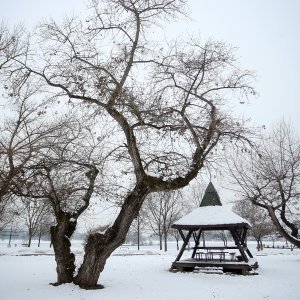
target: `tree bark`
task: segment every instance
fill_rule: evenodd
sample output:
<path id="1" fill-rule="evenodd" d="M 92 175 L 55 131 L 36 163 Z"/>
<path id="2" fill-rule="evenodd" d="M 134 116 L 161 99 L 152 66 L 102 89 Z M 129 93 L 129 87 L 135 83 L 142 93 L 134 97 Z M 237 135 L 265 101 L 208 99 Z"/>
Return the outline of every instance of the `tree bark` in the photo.
<path id="1" fill-rule="evenodd" d="M 75 231 L 76 227 L 76 220 L 70 221 L 71 217 L 65 214 L 60 217 L 61 219 L 56 226 L 51 227 L 51 242 L 52 242 L 55 254 L 55 258 L 57 266 L 56 270 L 57 272 L 57 282 L 52 285 L 59 285 L 65 283 L 69 283 L 73 281 L 73 279 L 75 268 L 75 255 L 71 251 L 71 247 L 70 249 L 71 244 L 69 239 Z"/>
<path id="2" fill-rule="evenodd" d="M 74 279 L 74 283 L 82 288 L 91 289 L 103 288 L 103 286 L 98 283 L 99 276 L 103 270 L 107 260 L 111 253 L 125 241 L 127 233 L 132 222 L 138 215 L 141 206 L 145 198 L 150 191 L 147 185 L 140 183 L 134 189 L 126 198 L 119 214 L 113 225 L 104 232 L 106 233 L 93 233 L 89 235 L 85 248 L 85 253 L 83 262 L 79 270 L 77 275 Z"/>
<path id="3" fill-rule="evenodd" d="M 162 232 L 160 223 L 159 222 L 158 228 L 159 242 L 159 250 L 162 250 Z"/>
<path id="4" fill-rule="evenodd" d="M 286 205 L 284 204 L 283 203 L 280 215 L 281 219 L 287 227 L 288 226 L 291 230 L 291 235 L 296 238 L 297 238 L 298 234 L 298 228 L 295 226 L 296 225 L 288 221 L 285 215 L 286 209 Z"/>
<path id="5" fill-rule="evenodd" d="M 300 248 L 300 240 L 294 237 L 288 233 L 286 231 L 281 225 L 276 215 L 273 207 L 269 206 L 268 205 L 267 209 L 273 223 L 275 227 L 278 231 L 284 238 L 295 246 L 299 248 Z"/>
<path id="6" fill-rule="evenodd" d="M 28 243 L 27 247 L 31 247 L 32 236 L 32 232 L 30 228 L 28 234 L 29 235 L 28 238 Z"/>
<path id="7" fill-rule="evenodd" d="M 165 224 L 164 226 L 164 250 L 166 253 L 167 249 L 167 232 Z"/>
<path id="8" fill-rule="evenodd" d="M 41 237 L 42 233 L 40 229 L 39 233 L 38 246 L 39 247 L 40 247 Z"/>
<path id="9" fill-rule="evenodd" d="M 137 221 L 137 238 L 138 246 L 138 250 L 140 250 L 140 225 L 139 216 L 138 214 Z"/>

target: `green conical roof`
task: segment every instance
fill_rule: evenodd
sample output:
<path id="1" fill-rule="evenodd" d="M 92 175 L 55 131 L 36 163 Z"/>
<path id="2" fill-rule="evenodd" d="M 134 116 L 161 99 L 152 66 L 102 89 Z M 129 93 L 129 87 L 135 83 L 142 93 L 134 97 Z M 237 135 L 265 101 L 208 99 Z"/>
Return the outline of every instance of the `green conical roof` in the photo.
<path id="1" fill-rule="evenodd" d="M 210 182 L 207 187 L 205 193 L 201 202 L 200 207 L 207 206 L 222 206 L 222 204 L 220 200 L 220 198 L 215 188 L 212 183 L 213 182 Z"/>

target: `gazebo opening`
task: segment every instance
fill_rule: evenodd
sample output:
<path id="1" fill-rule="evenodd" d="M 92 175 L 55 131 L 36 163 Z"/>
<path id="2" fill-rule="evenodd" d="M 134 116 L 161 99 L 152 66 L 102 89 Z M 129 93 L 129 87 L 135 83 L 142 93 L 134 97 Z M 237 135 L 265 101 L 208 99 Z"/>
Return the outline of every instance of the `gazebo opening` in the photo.
<path id="1" fill-rule="evenodd" d="M 183 241 L 183 244 L 178 255 L 172 265 L 171 270 L 192 271 L 196 268 L 211 267 L 215 267 L 222 268 L 224 272 L 234 272 L 246 275 L 252 270 L 258 267 L 257 261 L 253 257 L 247 246 L 247 232 L 251 227 L 248 221 L 223 206 L 219 196 L 212 183 L 210 182 L 206 190 L 203 198 L 199 207 L 173 224 L 172 227 L 178 230 Z M 231 235 L 233 242 L 228 244 L 224 243 L 224 245 L 207 243 L 204 238 L 205 232 L 226 232 Z M 185 256 L 182 260 L 183 255 L 188 249 L 191 253 L 189 258 Z"/>

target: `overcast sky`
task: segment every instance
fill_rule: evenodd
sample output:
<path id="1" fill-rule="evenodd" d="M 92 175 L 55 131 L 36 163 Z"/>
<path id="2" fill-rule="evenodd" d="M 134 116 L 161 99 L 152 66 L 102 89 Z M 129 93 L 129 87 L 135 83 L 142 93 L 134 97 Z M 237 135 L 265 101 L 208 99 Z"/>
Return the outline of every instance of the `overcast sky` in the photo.
<path id="1" fill-rule="evenodd" d="M 269 126 L 283 117 L 292 121 L 296 130 L 300 133 L 300 120 L 298 116 L 300 109 L 299 98 L 300 78 L 300 1 L 296 0 L 195 0 L 188 0 L 192 21 L 180 20 L 175 24 L 167 27 L 165 34 L 175 36 L 179 35 L 183 37 L 189 33 L 200 34 L 203 39 L 210 37 L 226 41 L 238 48 L 237 53 L 244 68 L 255 70 L 257 75 L 256 87 L 259 93 L 259 97 L 243 104 L 237 103 L 238 111 L 250 118 L 259 125 Z M 65 13 L 72 13 L 77 14 L 85 10 L 84 0 L 53 0 L 49 1 L 37 0 L 0 0 L 0 17 L 5 19 L 10 24 L 22 22 L 27 26 L 32 26 L 44 18 L 51 16 L 56 19 L 61 19 Z"/>

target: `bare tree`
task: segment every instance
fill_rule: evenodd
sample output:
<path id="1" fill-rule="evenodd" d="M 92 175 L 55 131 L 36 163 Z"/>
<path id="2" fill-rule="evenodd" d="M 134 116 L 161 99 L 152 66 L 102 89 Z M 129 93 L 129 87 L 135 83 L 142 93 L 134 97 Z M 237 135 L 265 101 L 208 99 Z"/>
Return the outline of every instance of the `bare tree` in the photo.
<path id="1" fill-rule="evenodd" d="M 31 247 L 32 237 L 35 235 L 39 233 L 43 220 L 47 214 L 49 210 L 49 203 L 40 200 L 33 200 L 28 198 L 24 198 L 22 199 L 21 200 L 22 205 L 20 208 L 22 212 L 21 214 L 21 218 L 25 221 L 25 226 L 27 227 L 28 233 L 28 247 Z"/>
<path id="2" fill-rule="evenodd" d="M 12 32 L 9 30 L 4 22 L 0 22 L 0 70 L 11 67 L 12 64 L 15 64 L 15 60 L 22 56 L 26 53 L 27 49 L 27 45 L 24 37 L 25 33 L 23 28 L 20 26 L 15 27 Z"/>
<path id="3" fill-rule="evenodd" d="M 25 85 L 22 91 L 19 88 L 19 93 L 15 96 L 11 97 L 3 106 L 3 110 L 6 108 L 7 115 L 0 125 L 0 202 L 3 208 L 5 203 L 10 203 L 13 198 L 12 187 L 17 184 L 17 180 L 23 177 L 26 171 L 31 168 L 31 164 L 35 157 L 37 152 L 43 149 L 48 149 L 49 145 L 46 141 L 46 136 L 50 136 L 56 130 L 56 126 L 48 127 L 43 119 L 43 106 L 30 103 L 30 99 L 37 91 L 36 87 L 31 88 Z"/>
<path id="4" fill-rule="evenodd" d="M 171 229 L 171 225 L 180 218 L 181 214 L 184 209 L 181 196 L 179 192 L 170 192 L 164 192 L 151 194 L 146 200 L 143 208 L 143 212 L 147 221 L 147 224 L 151 229 L 159 238 L 160 251 L 161 249 L 162 251 L 164 243 L 164 250 L 167 251 L 167 243 L 168 235 Z"/>
<path id="5" fill-rule="evenodd" d="M 188 202 L 187 205 L 189 204 L 191 207 L 191 209 L 200 207 L 201 202 L 205 192 L 207 185 L 208 184 L 203 181 L 197 180 L 196 181 L 189 185 L 183 192 L 183 197 L 185 197 L 186 198 Z"/>
<path id="6" fill-rule="evenodd" d="M 230 233 L 228 231 L 220 230 L 221 231 L 217 231 L 216 234 L 217 239 L 219 239 L 224 243 L 224 247 L 227 247 L 228 239 L 230 237 Z"/>
<path id="7" fill-rule="evenodd" d="M 55 217 L 56 224 L 51 227 L 51 240 L 53 244 L 57 266 L 58 281 L 55 285 L 64 282 L 72 282 L 75 269 L 75 257 L 70 248 L 71 244 L 70 240 L 76 228 L 78 218 L 89 206 L 92 195 L 96 193 L 96 181 L 99 170 L 99 164 L 94 163 L 97 157 L 97 162 L 102 162 L 99 151 L 100 149 L 101 138 L 96 138 L 91 131 L 86 121 L 83 126 L 77 119 L 69 118 L 63 121 L 57 129 L 51 136 L 46 138 L 49 148 L 45 151 L 40 151 L 36 156 L 36 163 L 32 165 L 23 178 L 19 180 L 19 184 L 15 186 L 14 193 L 28 199 L 30 205 L 36 201 L 44 201 L 46 208 L 50 206 Z"/>
<path id="8" fill-rule="evenodd" d="M 14 212 L 11 199 L 8 197 L 4 197 L 0 203 L 0 231 L 1 231 L 9 225 L 13 220 L 15 216 L 14 217 Z M 11 197 L 13 196 L 11 195 L 10 195 Z"/>
<path id="9" fill-rule="evenodd" d="M 141 210 L 137 217 L 132 223 L 130 228 L 128 232 L 127 239 L 128 241 L 128 235 L 130 236 L 133 241 L 137 243 L 138 249 L 139 251 L 142 239 L 142 232 L 144 228 L 145 230 L 145 215 L 143 211 L 144 210 Z"/>
<path id="10" fill-rule="evenodd" d="M 40 221 L 38 232 L 38 246 L 39 248 L 41 243 L 41 239 L 44 235 L 47 238 L 51 237 L 50 236 L 50 231 L 51 227 L 55 225 L 55 217 L 52 210 L 50 209 L 44 212 L 43 216 Z M 50 241 L 50 246 L 52 246 L 52 244 Z"/>
<path id="11" fill-rule="evenodd" d="M 234 164 L 231 170 L 236 183 L 239 185 L 242 198 L 247 200 L 257 206 L 266 210 L 279 234 L 298 247 L 300 246 L 299 233 L 299 209 L 300 204 L 299 200 L 300 192 L 300 143 L 299 139 L 293 131 L 290 125 L 282 120 L 273 130 L 269 135 L 263 134 L 257 152 L 244 155 L 238 160 L 233 160 Z"/>
<path id="12" fill-rule="evenodd" d="M 263 250 L 262 238 L 271 235 L 274 231 L 274 227 L 271 221 L 268 217 L 268 212 L 258 206 L 253 205 L 248 203 L 250 202 L 244 199 L 236 202 L 233 208 L 235 212 L 244 218 L 249 221 L 252 227 L 250 233 L 255 239 L 257 243 L 257 251 Z"/>
<path id="13" fill-rule="evenodd" d="M 91 233 L 86 242 L 84 260 L 72 282 L 84 288 L 102 287 L 97 285 L 100 274 L 104 268 L 107 259 L 115 249 L 123 243 L 132 222 L 137 217 L 144 200 L 149 193 L 179 189 L 187 185 L 196 177 L 206 161 L 211 157 L 212 150 L 222 143 L 230 142 L 243 143 L 249 131 L 244 126 L 244 122 L 233 118 L 227 113 L 226 104 L 229 99 L 244 97 L 255 93 L 251 85 L 253 75 L 251 71 L 241 69 L 233 54 L 233 49 L 224 43 L 211 40 L 203 44 L 197 40 L 174 42 L 165 47 L 158 47 L 147 38 L 155 23 L 162 20 L 166 21 L 184 13 L 185 0 L 170 1 L 166 0 L 133 1 L 125 0 L 99 1 L 93 0 L 90 4 L 90 15 L 83 21 L 76 18 L 67 18 L 61 26 L 51 20 L 38 28 L 39 43 L 32 42 L 29 54 L 26 60 L 18 60 L 27 73 L 50 91 L 73 104 L 88 107 L 93 113 L 94 119 L 101 127 L 104 115 L 119 132 L 111 140 L 113 147 L 112 156 L 120 168 L 111 168 L 112 172 L 120 171 L 120 177 L 115 179 L 118 185 L 123 187 L 118 193 L 121 209 L 113 224 L 104 232 Z M 70 282 L 71 276 L 59 277 L 58 283 Z M 122 181 L 130 175 L 127 185 Z M 40 53 L 39 58 L 33 53 Z M 34 49 L 35 45 L 42 48 Z"/>
<path id="14" fill-rule="evenodd" d="M 38 96 L 43 97 L 38 88 L 29 89 L 27 81 L 18 91 L 17 96 L 13 96 L 7 109 L 10 116 L 4 122 L 1 132 L 1 164 L 0 175 L 1 181 L 0 192 L 2 206 L 15 195 L 22 198 L 27 212 L 26 219 L 29 232 L 29 245 L 33 234 L 37 233 L 43 213 L 48 213 L 50 208 L 56 219 L 56 225 L 52 227 L 51 235 L 56 257 L 58 279 L 67 282 L 71 282 L 75 270 L 74 255 L 71 251 L 69 240 L 76 228 L 77 218 L 87 209 L 92 195 L 95 191 L 95 182 L 98 172 L 98 168 L 103 161 L 100 144 L 104 137 L 92 127 L 94 123 L 85 116 L 82 110 L 76 114 L 70 110 L 54 111 L 42 103 L 38 105 L 31 103 L 31 98 Z"/>
<path id="15" fill-rule="evenodd" d="M 159 249 L 162 250 L 163 248 L 163 215 L 162 217 L 163 211 L 163 197 L 161 194 L 160 197 L 153 194 L 145 202 L 145 207 L 142 211 L 146 218 L 147 222 L 148 225 L 153 233 L 159 237 Z M 158 201 L 154 198 L 159 197 Z"/>
<path id="16" fill-rule="evenodd" d="M 179 231 L 177 229 L 171 228 L 169 232 L 169 234 L 175 238 L 176 242 L 176 247 L 178 251 L 179 249 L 179 241 L 181 238 Z"/>

